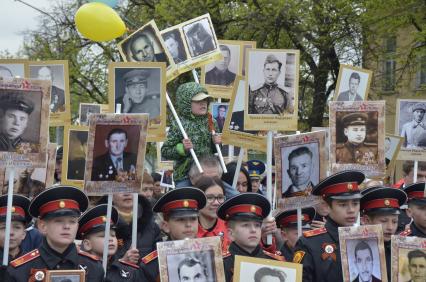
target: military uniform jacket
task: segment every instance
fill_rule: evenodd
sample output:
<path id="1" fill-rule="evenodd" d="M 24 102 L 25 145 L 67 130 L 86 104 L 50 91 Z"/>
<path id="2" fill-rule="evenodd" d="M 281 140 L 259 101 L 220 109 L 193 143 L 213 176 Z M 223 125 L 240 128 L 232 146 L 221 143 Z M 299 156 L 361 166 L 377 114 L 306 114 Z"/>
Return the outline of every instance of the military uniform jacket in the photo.
<path id="1" fill-rule="evenodd" d="M 336 282 L 343 281 L 341 261 L 339 245 L 338 226 L 331 218 L 327 218 L 327 221 L 325 227 L 304 232 L 302 237 L 300 237 L 295 247 L 295 254 L 293 258 L 293 262 L 303 264 L 303 275 L 302 277 L 304 282 L 312 281 L 319 282 L 324 282 L 329 281 Z"/>
<path id="2" fill-rule="evenodd" d="M 235 81 L 236 74 L 228 70 L 228 69 L 222 72 L 220 71 L 215 67 L 214 68 L 207 72 L 206 75 L 205 82 L 206 84 L 217 85 L 221 85 L 226 86 L 231 84 Z"/>
<path id="3" fill-rule="evenodd" d="M 130 110 L 126 113 L 148 113 L 149 115 L 150 120 L 157 118 L 160 114 L 160 93 L 146 93 L 145 97 L 141 103 L 134 103 L 131 99 L 131 105 Z M 122 109 L 124 109 L 124 103 L 122 98 L 118 98 L 120 99 L 116 99 L 116 104 L 120 103 L 122 105 Z"/>
<path id="4" fill-rule="evenodd" d="M 141 259 L 141 262 L 140 267 L 142 280 L 139 281 L 154 282 L 160 281 L 159 274 L 158 254 L 156 250 L 155 250 Z"/>
<path id="5" fill-rule="evenodd" d="M 420 142 L 424 140 L 426 132 L 426 126 L 423 122 L 417 123 L 416 121 L 412 120 L 412 121 L 405 123 L 402 128 L 401 135 L 404 139 L 404 143 L 403 145 L 408 148 L 415 148 L 420 146 Z"/>
<path id="6" fill-rule="evenodd" d="M 223 254 L 223 261 L 224 265 L 225 277 L 227 282 L 231 282 L 233 277 L 234 267 L 234 263 L 235 255 L 245 256 L 252 257 L 270 259 L 276 260 L 285 261 L 284 257 L 278 254 L 270 253 L 262 249 L 262 245 L 261 247 L 260 243 L 252 253 L 248 253 L 233 242 L 229 246 L 228 252 Z"/>
<path id="7" fill-rule="evenodd" d="M 279 86 L 275 83 L 270 85 L 265 83 L 261 86 L 250 89 L 249 96 L 249 105 L 248 114 L 281 114 L 287 109 L 289 102 L 289 94 Z"/>
<path id="8" fill-rule="evenodd" d="M 130 282 L 143 281 L 141 275 L 139 266 L 128 262 L 126 262 L 120 259 L 113 258 L 112 263 L 108 266 L 107 275 L 105 281 L 108 282 Z"/>
<path id="9" fill-rule="evenodd" d="M 294 248 L 292 248 L 289 246 L 288 246 L 287 242 L 284 242 L 283 246 L 282 246 L 280 251 L 281 251 L 282 256 L 284 256 L 285 260 L 288 261 L 292 262 L 294 255 Z"/>
<path id="10" fill-rule="evenodd" d="M 421 231 L 415 224 L 413 221 L 410 225 L 409 229 L 404 231 L 400 233 L 400 235 L 405 236 L 414 236 L 424 238 L 426 238 L 426 234 Z"/>
<path id="11" fill-rule="evenodd" d="M 24 142 L 26 142 L 20 137 L 19 137 L 14 140 L 10 140 L 7 136 L 2 133 L 0 133 L 0 151 L 4 151 L 15 152 L 18 146 L 19 145 Z"/>
<path id="12" fill-rule="evenodd" d="M 96 157 L 93 163 L 92 180 L 95 181 L 111 181 L 115 180 L 115 176 L 117 175 L 117 171 L 114 164 L 110 157 L 109 153 Z M 136 170 L 136 155 L 131 153 L 123 152 L 123 170 L 127 172 L 131 171 L 132 165 Z"/>
<path id="13" fill-rule="evenodd" d="M 349 164 L 354 163 L 364 165 L 373 164 L 377 164 L 377 144 L 367 143 L 363 143 L 359 145 L 355 145 L 349 142 L 342 144 L 337 144 L 336 149 L 336 162 L 342 164 Z"/>
<path id="14" fill-rule="evenodd" d="M 53 250 L 47 243 L 45 238 L 40 248 L 32 251 L 11 262 L 8 267 L 8 276 L 6 279 L 7 282 L 12 281 L 16 282 L 39 281 L 45 281 L 45 272 L 48 270 L 85 270 L 86 274 L 85 279 L 88 282 L 100 282 L 104 280 L 104 271 L 100 260 L 96 256 L 83 252 L 77 250 L 75 244 L 71 244 L 62 255 Z M 36 280 L 36 276 L 39 278 L 44 276 L 44 279 L 40 280 Z"/>
<path id="15" fill-rule="evenodd" d="M 315 185 L 310 181 L 304 189 L 300 191 L 294 191 L 296 187 L 292 184 L 290 185 L 286 191 L 282 195 L 283 199 L 284 198 L 300 196 L 305 196 L 311 194 L 312 189 Z"/>

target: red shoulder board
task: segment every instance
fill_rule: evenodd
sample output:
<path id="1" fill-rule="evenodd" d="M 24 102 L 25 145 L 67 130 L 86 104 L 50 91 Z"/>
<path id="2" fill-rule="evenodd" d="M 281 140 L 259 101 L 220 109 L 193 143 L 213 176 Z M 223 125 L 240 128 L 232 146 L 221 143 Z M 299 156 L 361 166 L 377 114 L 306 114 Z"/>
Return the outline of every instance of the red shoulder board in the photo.
<path id="1" fill-rule="evenodd" d="M 404 231 L 399 234 L 401 236 L 407 236 L 411 235 L 412 232 L 411 229 L 408 229 Z"/>
<path id="2" fill-rule="evenodd" d="M 139 269 L 139 266 L 130 262 L 126 261 L 122 259 L 119 259 L 119 262 L 125 265 L 131 266 L 131 267 Z"/>
<path id="3" fill-rule="evenodd" d="M 231 256 L 231 253 L 227 250 L 225 251 L 223 251 L 222 254 L 222 258 L 225 258 Z"/>
<path id="4" fill-rule="evenodd" d="M 93 260 L 97 261 L 101 260 L 98 256 L 91 254 L 80 250 L 79 249 L 78 254 L 89 258 Z"/>
<path id="5" fill-rule="evenodd" d="M 263 253 L 268 256 L 276 260 L 281 261 L 285 261 L 285 258 L 282 256 L 275 253 L 271 253 L 264 250 L 263 249 Z"/>
<path id="6" fill-rule="evenodd" d="M 40 256 L 38 249 L 36 249 L 10 262 L 10 265 L 13 267 L 17 267 L 22 265 Z"/>
<path id="7" fill-rule="evenodd" d="M 303 232 L 303 236 L 306 237 L 310 237 L 315 236 L 317 235 L 326 233 L 327 231 L 325 227 L 321 227 L 323 228 L 319 228 Z"/>
<path id="8" fill-rule="evenodd" d="M 158 254 L 156 250 L 152 252 L 147 255 L 140 260 L 145 264 L 147 264 L 152 261 L 158 257 Z"/>

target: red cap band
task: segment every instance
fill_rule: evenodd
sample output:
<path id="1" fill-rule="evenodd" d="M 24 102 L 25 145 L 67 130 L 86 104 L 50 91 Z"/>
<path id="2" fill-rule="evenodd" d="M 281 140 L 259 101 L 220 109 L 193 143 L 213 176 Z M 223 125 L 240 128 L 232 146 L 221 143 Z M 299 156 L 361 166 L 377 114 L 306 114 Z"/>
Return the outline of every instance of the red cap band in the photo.
<path id="1" fill-rule="evenodd" d="M 408 192 L 407 194 L 409 199 L 420 199 L 425 198 L 425 194 L 424 191 L 411 191 L 413 192 Z"/>
<path id="2" fill-rule="evenodd" d="M 171 210 L 176 209 L 187 208 L 194 209 L 198 209 L 198 204 L 196 200 L 188 199 L 181 199 L 183 200 L 178 200 L 170 202 L 164 205 L 161 210 L 163 213 L 167 213 Z"/>
<path id="3" fill-rule="evenodd" d="M 40 216 L 41 217 L 50 212 L 59 210 L 64 209 L 73 209 L 80 210 L 79 204 L 76 201 L 68 199 L 64 199 L 62 200 L 57 200 L 49 202 L 45 204 L 39 208 Z"/>
<path id="4" fill-rule="evenodd" d="M 400 207 L 399 202 L 397 199 L 387 198 L 383 198 L 385 199 L 378 199 L 372 200 L 364 204 L 361 208 L 362 210 L 366 210 L 378 208 L 398 208 Z"/>
<path id="5" fill-rule="evenodd" d="M 19 206 L 12 206 L 12 214 L 17 214 L 25 218 L 26 217 L 24 209 Z M 7 207 L 0 207 L 0 216 L 6 216 L 7 212 Z"/>
<path id="6" fill-rule="evenodd" d="M 282 219 L 280 222 L 281 225 L 287 225 L 293 223 L 297 223 L 297 214 L 293 214 L 295 215 L 290 215 Z M 302 214 L 302 216 L 301 220 L 304 221 L 309 221 L 310 219 L 309 215 L 307 214 Z"/>
<path id="7" fill-rule="evenodd" d="M 348 193 L 353 192 L 358 192 L 359 190 L 358 183 L 354 182 L 348 182 L 344 183 L 340 183 L 328 186 L 322 190 L 322 196 L 325 197 L 332 196 L 338 194 Z"/>
<path id="8" fill-rule="evenodd" d="M 243 205 L 237 205 L 230 208 L 226 211 L 226 217 L 229 217 L 235 214 L 240 213 L 253 213 L 259 216 L 262 216 L 262 208 L 258 206 L 246 204 L 241 204 Z"/>
<path id="9" fill-rule="evenodd" d="M 105 216 L 102 216 L 95 218 L 87 222 L 79 229 L 79 233 L 82 234 L 86 233 L 86 232 L 95 226 L 103 224 L 107 223 L 106 222 L 106 218 Z M 111 221 L 110 219 L 111 224 L 115 224 L 114 223 L 111 218 Z"/>

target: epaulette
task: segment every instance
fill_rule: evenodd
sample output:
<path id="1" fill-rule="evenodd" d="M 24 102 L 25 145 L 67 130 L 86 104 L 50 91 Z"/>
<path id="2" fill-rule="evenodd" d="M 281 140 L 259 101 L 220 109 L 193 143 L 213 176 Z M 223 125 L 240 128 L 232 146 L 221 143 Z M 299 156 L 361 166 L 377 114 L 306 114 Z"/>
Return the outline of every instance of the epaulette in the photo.
<path id="1" fill-rule="evenodd" d="M 222 251 L 222 258 L 225 258 L 231 256 L 231 254 L 227 249 L 226 251 Z"/>
<path id="2" fill-rule="evenodd" d="M 137 269 L 139 269 L 139 266 L 130 262 L 126 261 L 122 259 L 119 259 L 119 262 L 125 265 L 127 265 Z"/>
<path id="3" fill-rule="evenodd" d="M 327 229 L 324 227 L 320 228 L 319 228 L 303 232 L 303 236 L 307 238 L 310 237 L 322 234 L 327 233 Z"/>
<path id="4" fill-rule="evenodd" d="M 271 253 L 267 251 L 263 250 L 263 253 L 268 256 L 276 260 L 281 261 L 285 261 L 285 258 L 282 256 L 277 254 Z"/>
<path id="5" fill-rule="evenodd" d="M 152 252 L 147 255 L 140 260 L 145 264 L 147 264 L 152 261 L 158 257 L 158 254 L 156 250 Z"/>
<path id="6" fill-rule="evenodd" d="M 78 250 L 78 254 L 89 258 L 96 261 L 100 261 L 101 260 L 98 256 L 88 253 L 84 251 Z"/>
<path id="7" fill-rule="evenodd" d="M 398 235 L 403 236 L 407 236 L 411 235 L 412 232 L 411 229 L 408 229 L 403 231 Z"/>
<path id="8" fill-rule="evenodd" d="M 10 262 L 10 265 L 13 267 L 18 267 L 40 256 L 38 249 L 37 249 L 23 255 L 20 257 Z"/>

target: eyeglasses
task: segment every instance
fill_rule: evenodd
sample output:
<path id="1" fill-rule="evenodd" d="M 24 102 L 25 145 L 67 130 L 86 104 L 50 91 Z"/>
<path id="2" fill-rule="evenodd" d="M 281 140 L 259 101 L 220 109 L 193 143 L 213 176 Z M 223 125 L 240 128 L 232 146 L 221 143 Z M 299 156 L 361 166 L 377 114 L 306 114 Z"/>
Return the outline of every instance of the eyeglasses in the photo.
<path id="1" fill-rule="evenodd" d="M 225 200 L 225 196 L 223 195 L 217 195 L 219 196 L 211 195 L 206 195 L 207 201 L 210 203 L 214 202 L 216 199 L 218 203 L 223 203 Z"/>

